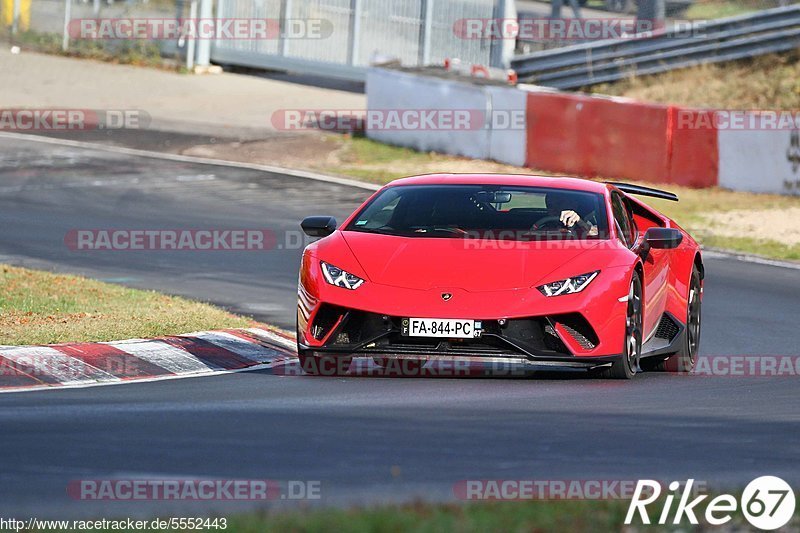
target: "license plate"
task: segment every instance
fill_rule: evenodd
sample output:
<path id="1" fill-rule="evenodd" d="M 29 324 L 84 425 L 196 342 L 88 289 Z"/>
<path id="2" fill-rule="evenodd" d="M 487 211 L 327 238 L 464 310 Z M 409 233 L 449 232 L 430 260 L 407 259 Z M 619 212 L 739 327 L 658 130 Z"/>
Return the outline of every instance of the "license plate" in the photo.
<path id="1" fill-rule="evenodd" d="M 473 338 L 481 336 L 482 329 L 482 325 L 481 321 L 461 319 L 406 318 L 402 320 L 401 334 L 405 336 L 420 337 L 461 338 Z"/>

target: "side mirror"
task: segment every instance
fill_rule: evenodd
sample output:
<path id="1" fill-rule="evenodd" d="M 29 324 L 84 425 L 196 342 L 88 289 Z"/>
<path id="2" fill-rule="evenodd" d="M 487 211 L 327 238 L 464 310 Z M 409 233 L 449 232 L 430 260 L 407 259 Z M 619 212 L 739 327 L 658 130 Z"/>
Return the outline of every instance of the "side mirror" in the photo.
<path id="1" fill-rule="evenodd" d="M 683 235 L 680 230 L 673 228 L 656 228 L 654 227 L 647 230 L 644 236 L 644 240 L 651 249 L 673 249 L 678 247 L 682 243 Z"/>
<path id="2" fill-rule="evenodd" d="M 312 237 L 324 237 L 333 233 L 337 227 L 337 223 L 334 217 L 328 216 L 312 216 L 304 219 L 301 223 L 301 227 L 305 234 Z"/>

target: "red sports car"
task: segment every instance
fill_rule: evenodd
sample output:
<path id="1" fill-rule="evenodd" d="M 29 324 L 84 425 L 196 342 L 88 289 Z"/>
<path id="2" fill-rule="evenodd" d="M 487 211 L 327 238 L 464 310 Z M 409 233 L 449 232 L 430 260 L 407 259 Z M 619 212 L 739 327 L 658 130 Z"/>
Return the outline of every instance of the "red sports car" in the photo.
<path id="1" fill-rule="evenodd" d="M 297 328 L 298 355 L 306 372 L 317 373 L 331 363 L 340 371 L 346 370 L 353 357 L 371 357 L 380 364 L 397 358 L 422 364 L 432 359 L 475 358 L 485 362 L 517 362 L 548 366 L 583 367 L 608 377 L 629 379 L 642 369 L 690 371 L 695 363 L 699 343 L 704 270 L 698 244 L 675 222 L 631 195 L 640 195 L 677 200 L 674 194 L 636 185 L 597 182 L 574 178 L 509 175 L 442 175 L 415 176 L 394 181 L 376 192 L 339 227 L 331 216 L 306 217 L 301 226 L 309 236 L 322 237 L 304 250 L 299 278 Z"/>

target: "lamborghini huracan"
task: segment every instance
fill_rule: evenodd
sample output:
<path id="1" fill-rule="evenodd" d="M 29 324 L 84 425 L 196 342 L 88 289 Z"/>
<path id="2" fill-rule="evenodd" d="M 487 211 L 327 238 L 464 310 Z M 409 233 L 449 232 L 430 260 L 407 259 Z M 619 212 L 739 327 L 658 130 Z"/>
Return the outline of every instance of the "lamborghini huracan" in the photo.
<path id="1" fill-rule="evenodd" d="M 699 244 L 672 220 L 640 200 L 641 195 L 677 201 L 675 194 L 647 187 L 620 183 L 603 183 L 575 178 L 520 175 L 435 174 L 398 179 L 377 191 L 339 226 L 331 216 L 310 216 L 300 224 L 307 235 L 319 238 L 304 249 L 298 285 L 297 346 L 301 365 L 306 372 L 317 375 L 327 366 L 345 372 L 353 357 L 370 357 L 380 365 L 397 358 L 420 366 L 430 360 L 459 358 L 532 364 L 547 367 L 580 367 L 604 377 L 629 379 L 642 370 L 691 371 L 698 355 L 704 271 Z"/>

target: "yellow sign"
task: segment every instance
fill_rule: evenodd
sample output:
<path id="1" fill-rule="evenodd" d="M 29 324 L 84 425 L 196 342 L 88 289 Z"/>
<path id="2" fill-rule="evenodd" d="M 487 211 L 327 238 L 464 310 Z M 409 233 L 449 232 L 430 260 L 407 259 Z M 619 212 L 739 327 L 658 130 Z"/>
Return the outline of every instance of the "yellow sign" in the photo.
<path id="1" fill-rule="evenodd" d="M 18 30 L 23 31 L 28 30 L 30 25 L 30 16 L 31 0 L 18 0 L 20 6 L 18 24 Z M 0 19 L 5 27 L 11 27 L 13 23 L 14 7 L 14 0 L 0 0 Z"/>

